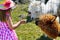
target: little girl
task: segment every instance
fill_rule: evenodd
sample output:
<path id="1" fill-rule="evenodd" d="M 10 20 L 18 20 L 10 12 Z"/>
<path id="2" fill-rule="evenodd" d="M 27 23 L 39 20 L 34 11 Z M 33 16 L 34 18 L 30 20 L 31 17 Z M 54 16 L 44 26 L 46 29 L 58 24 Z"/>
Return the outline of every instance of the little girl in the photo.
<path id="1" fill-rule="evenodd" d="M 24 20 L 20 20 L 20 21 L 13 25 L 11 17 L 11 9 L 14 5 L 15 4 L 11 1 L 13 0 L 0 0 L 0 40 L 18 40 L 17 36 L 14 30 L 16 28 L 21 24 L 26 22 Z"/>

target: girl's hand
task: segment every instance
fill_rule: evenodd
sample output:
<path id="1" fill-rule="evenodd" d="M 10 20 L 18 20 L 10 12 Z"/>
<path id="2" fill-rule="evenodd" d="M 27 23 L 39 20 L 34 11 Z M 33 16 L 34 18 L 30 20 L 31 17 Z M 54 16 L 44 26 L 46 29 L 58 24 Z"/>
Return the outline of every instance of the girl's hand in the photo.
<path id="1" fill-rule="evenodd" d="M 26 22 L 26 20 L 20 20 L 20 24 L 25 24 Z"/>

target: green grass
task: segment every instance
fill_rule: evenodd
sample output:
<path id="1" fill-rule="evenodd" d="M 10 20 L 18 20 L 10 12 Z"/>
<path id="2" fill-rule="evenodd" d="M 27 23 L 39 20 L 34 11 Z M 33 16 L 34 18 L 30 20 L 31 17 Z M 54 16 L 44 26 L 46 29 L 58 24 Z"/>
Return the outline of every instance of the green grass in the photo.
<path id="1" fill-rule="evenodd" d="M 34 22 L 30 22 L 32 23 L 28 23 L 20 25 L 17 29 L 16 27 L 16 32 L 19 40 L 35 40 L 41 37 L 43 33 L 41 32 L 40 28 L 35 25 Z M 19 4 L 21 5 L 17 5 L 17 6 L 12 12 L 12 17 L 13 23 L 15 23 L 19 21 L 20 19 L 18 16 L 22 14 L 26 15 L 27 16 L 28 5 L 26 4 Z M 60 40 L 58 37 L 56 40 Z M 44 40 L 46 40 L 45 38 Z"/>

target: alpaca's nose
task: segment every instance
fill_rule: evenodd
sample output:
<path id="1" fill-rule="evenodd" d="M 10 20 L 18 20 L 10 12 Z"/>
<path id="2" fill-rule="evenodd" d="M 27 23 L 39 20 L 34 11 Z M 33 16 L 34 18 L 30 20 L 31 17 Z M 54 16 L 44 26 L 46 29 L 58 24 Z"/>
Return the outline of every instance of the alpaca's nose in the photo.
<path id="1" fill-rule="evenodd" d="M 38 22 L 40 21 L 35 21 L 35 24 L 38 25 Z"/>
<path id="2" fill-rule="evenodd" d="M 36 18 L 35 23 L 37 26 L 39 22 L 39 18 Z"/>
<path id="3" fill-rule="evenodd" d="M 28 14 L 30 14 L 32 13 L 28 11 Z"/>

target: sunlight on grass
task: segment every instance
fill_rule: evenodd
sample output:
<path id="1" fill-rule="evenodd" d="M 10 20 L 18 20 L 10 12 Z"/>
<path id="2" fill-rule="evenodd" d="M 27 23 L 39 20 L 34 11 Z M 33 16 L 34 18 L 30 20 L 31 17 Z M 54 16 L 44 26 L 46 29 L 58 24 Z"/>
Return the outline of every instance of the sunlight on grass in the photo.
<path id="1" fill-rule="evenodd" d="M 22 40 L 20 39 L 25 40 L 35 40 L 38 36 L 42 35 L 41 34 L 39 30 L 41 30 L 35 25 L 31 23 L 26 23 L 28 24 L 24 24 L 20 25 L 20 27 L 16 29 L 16 31 L 19 37 L 19 40 Z"/>

